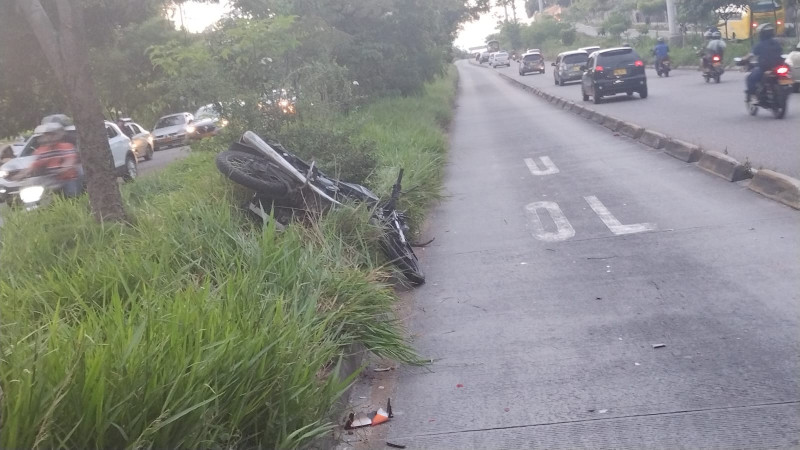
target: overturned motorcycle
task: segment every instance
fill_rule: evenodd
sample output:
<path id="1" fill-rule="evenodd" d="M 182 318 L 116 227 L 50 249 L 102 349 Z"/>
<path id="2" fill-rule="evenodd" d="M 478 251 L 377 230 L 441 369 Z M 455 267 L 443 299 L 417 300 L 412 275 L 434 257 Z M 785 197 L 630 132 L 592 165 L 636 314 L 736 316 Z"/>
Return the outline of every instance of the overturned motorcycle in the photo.
<path id="1" fill-rule="evenodd" d="M 216 159 L 216 165 L 220 172 L 233 181 L 256 192 L 244 207 L 264 220 L 270 218 L 263 205 L 291 205 L 297 203 L 295 199 L 302 198 L 302 203 L 310 208 L 319 207 L 339 206 L 346 202 L 364 203 L 372 209 L 371 221 L 382 228 L 381 246 L 392 263 L 397 266 L 407 279 L 414 285 L 424 284 L 425 278 L 407 236 L 409 229 L 406 216 L 395 208 L 400 197 L 403 172 L 401 168 L 389 199 L 383 202 L 365 186 L 344 182 L 328 176 L 317 168 L 289 152 L 276 142 L 270 145 L 253 132 L 247 130 L 238 142 L 234 142 L 227 151 L 221 152 Z"/>

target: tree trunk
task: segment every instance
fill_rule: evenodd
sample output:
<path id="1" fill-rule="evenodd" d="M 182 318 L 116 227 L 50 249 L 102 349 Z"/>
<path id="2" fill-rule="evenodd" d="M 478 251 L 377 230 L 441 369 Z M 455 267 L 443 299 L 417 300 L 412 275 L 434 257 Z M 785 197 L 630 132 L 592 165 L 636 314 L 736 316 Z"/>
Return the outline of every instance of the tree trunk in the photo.
<path id="1" fill-rule="evenodd" d="M 78 0 L 55 0 L 58 13 L 57 27 L 38 0 L 17 0 L 18 7 L 31 27 L 65 93 L 78 134 L 81 161 L 83 166 L 91 210 L 98 221 L 124 221 L 126 217 L 119 188 L 113 168 L 113 162 L 103 121 L 102 106 L 90 73 L 88 45 L 85 35 L 82 13 Z"/>

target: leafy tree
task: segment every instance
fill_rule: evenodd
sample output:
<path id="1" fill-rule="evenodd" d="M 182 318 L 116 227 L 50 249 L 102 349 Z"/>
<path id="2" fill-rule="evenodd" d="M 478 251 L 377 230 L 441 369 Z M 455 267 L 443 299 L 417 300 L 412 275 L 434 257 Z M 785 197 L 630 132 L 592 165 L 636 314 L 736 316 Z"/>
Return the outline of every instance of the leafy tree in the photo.
<path id="1" fill-rule="evenodd" d="M 621 13 L 612 13 L 603 23 L 603 27 L 610 35 L 618 37 L 623 33 L 627 31 L 631 26 L 631 20 L 628 16 Z"/>

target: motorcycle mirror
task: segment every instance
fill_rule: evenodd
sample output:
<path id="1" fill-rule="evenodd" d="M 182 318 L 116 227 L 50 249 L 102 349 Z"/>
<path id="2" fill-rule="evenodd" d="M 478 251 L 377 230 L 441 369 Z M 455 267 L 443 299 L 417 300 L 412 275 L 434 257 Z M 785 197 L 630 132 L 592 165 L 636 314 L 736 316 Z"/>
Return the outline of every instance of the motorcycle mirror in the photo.
<path id="1" fill-rule="evenodd" d="M 552 65 L 550 66 L 556 67 L 556 63 L 554 62 L 550 64 Z"/>

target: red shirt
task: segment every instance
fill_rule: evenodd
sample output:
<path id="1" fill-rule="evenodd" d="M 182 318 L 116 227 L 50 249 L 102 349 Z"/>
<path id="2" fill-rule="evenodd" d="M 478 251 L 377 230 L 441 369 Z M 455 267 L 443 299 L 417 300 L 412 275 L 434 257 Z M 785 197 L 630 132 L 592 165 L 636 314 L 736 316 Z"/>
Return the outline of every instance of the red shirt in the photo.
<path id="1" fill-rule="evenodd" d="M 59 170 L 57 178 L 66 181 L 72 180 L 77 178 L 79 174 L 77 167 L 79 162 L 78 153 L 74 146 L 67 142 L 57 142 L 59 143 L 41 145 L 34 151 L 33 155 L 37 157 L 32 165 L 32 169 L 34 176 L 45 175 L 41 172 L 47 172 L 53 170 Z"/>

